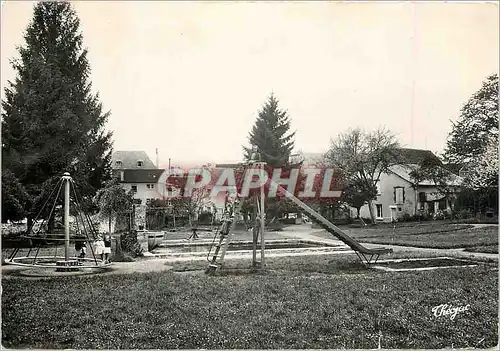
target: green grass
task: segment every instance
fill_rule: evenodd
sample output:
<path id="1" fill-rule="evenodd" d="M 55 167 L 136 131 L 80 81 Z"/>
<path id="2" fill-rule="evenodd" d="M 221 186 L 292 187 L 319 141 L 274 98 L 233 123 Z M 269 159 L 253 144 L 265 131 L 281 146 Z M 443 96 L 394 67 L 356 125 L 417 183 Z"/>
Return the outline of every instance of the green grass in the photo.
<path id="1" fill-rule="evenodd" d="M 417 234 L 396 233 L 396 234 L 389 233 L 385 237 L 367 238 L 360 239 L 361 241 L 373 243 L 401 245 L 409 246 L 433 248 L 456 248 L 471 247 L 487 245 L 498 245 L 498 227 L 486 227 L 482 228 L 470 228 L 459 230 Z"/>
<path id="2" fill-rule="evenodd" d="M 488 253 L 493 253 L 498 254 L 498 244 L 494 245 L 487 245 L 471 247 L 465 249 L 465 251 L 471 252 Z"/>
<path id="3" fill-rule="evenodd" d="M 478 264 L 476 262 L 468 260 L 445 259 L 441 259 L 437 259 L 421 260 L 411 260 L 399 262 L 386 262 L 378 263 L 379 266 L 397 269 L 416 268 L 441 267 L 445 267 L 474 265 Z"/>
<path id="4" fill-rule="evenodd" d="M 448 233 L 458 231 L 474 228 L 472 225 L 464 224 L 454 224 L 432 223 L 425 223 L 408 225 L 407 223 L 396 224 L 396 227 L 387 225 L 378 228 L 378 226 L 352 230 L 353 235 L 357 238 L 371 238 L 391 236 L 394 234 L 398 236 L 406 235 L 407 236 L 411 235 L 430 234 Z"/>
<path id="5" fill-rule="evenodd" d="M 374 227 L 349 229 L 345 232 L 361 242 L 394 245 L 398 245 L 431 248 L 457 248 L 498 245 L 498 226 L 478 228 L 474 228 L 470 225 L 444 224 L 419 224 L 412 226 L 402 226 L 395 229 L 385 226 L 380 228 Z M 315 232 L 314 235 L 326 238 L 332 238 L 332 235 L 326 232 Z"/>
<path id="6" fill-rule="evenodd" d="M 376 348 L 381 332 L 381 348 L 491 347 L 497 344 L 497 287 L 497 272 L 488 267 L 419 272 L 391 273 L 365 269 L 355 262 L 355 255 L 339 256 L 319 256 L 268 259 L 269 271 L 254 274 L 241 270 L 248 262 L 230 261 L 224 274 L 212 277 L 199 272 L 177 273 L 173 272 L 32 280 L 10 277 L 3 280 L 2 313 L 2 342 L 5 347 L 26 348 L 163 348 Z M 432 307 L 445 303 L 459 306 L 470 304 L 470 309 L 453 319 L 432 316 Z M 194 264 L 189 268 L 206 267 L 204 262 Z"/>
<path id="7" fill-rule="evenodd" d="M 354 253 L 344 253 L 340 255 L 287 256 L 279 257 L 270 257 L 266 258 L 266 264 L 268 269 L 276 271 L 284 271 L 290 274 L 312 274 L 316 273 L 333 274 L 366 274 L 367 270 Z M 400 251 L 387 255 L 380 256 L 380 260 L 404 259 L 419 258 L 430 258 L 443 257 L 443 253 L 435 252 Z M 202 261 L 172 262 L 166 264 L 171 267 L 174 272 L 204 271 L 208 266 L 207 261 L 201 260 Z M 251 261 L 239 259 L 226 259 L 222 274 L 234 274 L 234 272 L 247 271 L 251 269 Z M 499 262 L 490 258 L 475 257 L 473 260 L 497 267 Z M 463 259 L 462 255 L 458 254 L 447 254 L 446 256 L 452 258 Z M 379 271 L 367 271 L 371 274 L 375 274 Z"/>

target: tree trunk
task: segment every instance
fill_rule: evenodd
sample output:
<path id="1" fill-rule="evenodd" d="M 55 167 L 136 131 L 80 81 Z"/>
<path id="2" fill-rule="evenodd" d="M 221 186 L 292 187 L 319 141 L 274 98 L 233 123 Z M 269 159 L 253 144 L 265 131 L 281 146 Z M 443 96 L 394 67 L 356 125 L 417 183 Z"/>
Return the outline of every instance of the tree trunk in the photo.
<path id="1" fill-rule="evenodd" d="M 360 217 L 360 207 L 358 207 L 357 209 L 356 207 L 357 213 L 356 219 L 359 219 Z"/>
<path id="2" fill-rule="evenodd" d="M 414 214 L 416 217 L 418 210 L 418 186 L 415 186 L 414 190 L 415 192 L 415 205 Z"/>
<path id="3" fill-rule="evenodd" d="M 252 267 L 256 267 L 257 263 L 256 258 L 257 245 L 259 232 L 260 227 L 257 222 L 257 206 L 256 201 L 258 201 L 254 199 L 254 204 L 253 208 L 252 221 L 253 226 L 252 231 L 253 236 L 252 245 Z"/>
<path id="4" fill-rule="evenodd" d="M 375 213 L 374 215 L 373 206 L 373 200 L 369 200 L 368 203 L 368 205 L 370 216 L 372 223 L 372 224 L 376 224 Z"/>
<path id="5" fill-rule="evenodd" d="M 33 226 L 33 218 L 32 216 L 28 216 L 27 219 L 27 230 L 31 231 Z"/>
<path id="6" fill-rule="evenodd" d="M 112 222 L 112 218 L 111 214 L 108 218 L 108 232 L 110 236 L 111 234 L 111 226 Z"/>

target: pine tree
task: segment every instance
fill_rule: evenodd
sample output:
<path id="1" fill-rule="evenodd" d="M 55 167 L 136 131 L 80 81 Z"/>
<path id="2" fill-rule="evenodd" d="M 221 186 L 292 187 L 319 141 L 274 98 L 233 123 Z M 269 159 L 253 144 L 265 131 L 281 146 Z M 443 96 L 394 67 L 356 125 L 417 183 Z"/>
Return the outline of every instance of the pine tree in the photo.
<path id="1" fill-rule="evenodd" d="M 245 159 L 249 160 L 252 154 L 253 148 L 260 154 L 261 160 L 272 166 L 279 166 L 288 165 L 290 156 L 294 146 L 294 140 L 295 132 L 289 133 L 291 121 L 286 112 L 278 108 L 278 101 L 272 93 L 268 100 L 259 112 L 257 119 L 249 135 L 250 148 L 244 147 Z"/>
<path id="2" fill-rule="evenodd" d="M 34 6 L 33 17 L 24 34 L 25 45 L 19 48 L 19 58 L 12 60 L 12 65 L 17 75 L 14 82 L 9 82 L 5 90 L 5 98 L 2 103 L 2 167 L 12 172 L 16 180 L 29 195 L 25 208 L 28 212 L 28 218 L 37 210 L 41 201 L 47 197 L 53 186 L 64 172 L 69 171 L 79 186 L 81 196 L 90 203 L 93 195 L 111 177 L 111 133 L 104 130 L 110 112 L 103 113 L 98 94 L 91 93 L 90 69 L 87 57 L 87 51 L 83 46 L 83 36 L 79 29 L 79 19 L 68 2 L 40 2 Z M 2 202 L 2 207 L 9 204 Z"/>

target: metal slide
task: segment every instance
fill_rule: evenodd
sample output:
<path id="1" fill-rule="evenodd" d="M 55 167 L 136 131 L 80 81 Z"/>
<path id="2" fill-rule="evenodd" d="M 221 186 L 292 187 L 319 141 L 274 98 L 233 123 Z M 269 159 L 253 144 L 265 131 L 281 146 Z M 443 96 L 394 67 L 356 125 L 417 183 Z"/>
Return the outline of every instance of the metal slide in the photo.
<path id="1" fill-rule="evenodd" d="M 348 235 L 338 227 L 333 224 L 317 212 L 296 197 L 280 185 L 271 179 L 270 183 L 278 187 L 278 191 L 282 192 L 292 201 L 303 209 L 321 225 L 320 226 L 350 247 L 358 256 L 364 264 L 376 263 L 380 255 L 394 252 L 392 249 L 384 248 L 379 248 L 371 249 L 364 246 L 356 240 Z"/>

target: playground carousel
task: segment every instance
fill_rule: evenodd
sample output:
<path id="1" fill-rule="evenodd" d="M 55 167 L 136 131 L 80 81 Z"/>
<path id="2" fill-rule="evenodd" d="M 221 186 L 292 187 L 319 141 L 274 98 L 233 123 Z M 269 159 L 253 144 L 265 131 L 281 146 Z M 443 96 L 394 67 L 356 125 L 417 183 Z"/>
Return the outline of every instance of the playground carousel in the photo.
<path id="1" fill-rule="evenodd" d="M 12 250 L 5 260 L 5 264 L 15 265 L 27 268 L 36 275 L 59 275 L 86 274 L 99 272 L 109 267 L 111 263 L 104 261 L 102 257 L 96 254 L 96 243 L 99 239 L 99 234 L 95 229 L 91 219 L 82 209 L 81 197 L 75 184 L 69 173 L 65 173 L 59 180 L 32 223 L 25 232 L 12 241 L 4 243 Z"/>

